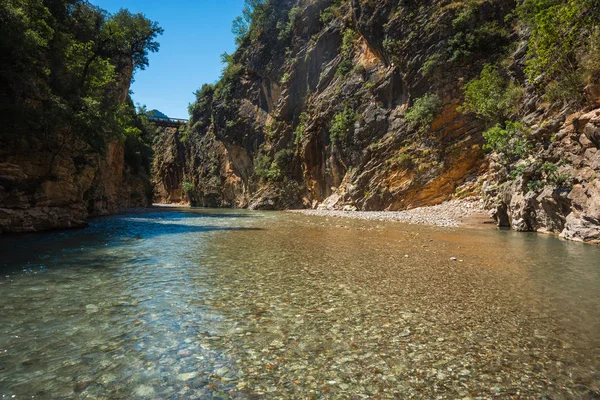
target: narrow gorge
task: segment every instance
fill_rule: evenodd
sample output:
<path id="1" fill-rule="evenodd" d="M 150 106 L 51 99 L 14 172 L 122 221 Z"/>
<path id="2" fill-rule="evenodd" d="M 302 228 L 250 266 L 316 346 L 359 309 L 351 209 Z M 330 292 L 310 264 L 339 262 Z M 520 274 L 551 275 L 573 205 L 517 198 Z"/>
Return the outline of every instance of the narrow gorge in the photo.
<path id="1" fill-rule="evenodd" d="M 569 240 L 600 243 L 600 42 L 598 5 L 590 0 L 552 6 L 541 0 L 408 1 L 285 0 L 249 2 L 238 24 L 237 51 L 223 54 L 224 70 L 218 83 L 203 85 L 189 109 L 190 122 L 178 127 L 152 126 L 143 110 L 135 110 L 127 94 L 133 72 L 148 65 L 147 54 L 159 48 L 154 39 L 161 29 L 149 21 L 137 20 L 139 32 L 132 31 L 131 17 L 99 15 L 101 26 L 72 34 L 76 43 L 66 44 L 40 27 L 19 26 L 5 11 L 7 37 L 20 29 L 39 36 L 30 55 L 16 56 L 17 42 L 2 45 L 22 66 L 39 56 L 52 71 L 46 76 L 43 63 L 34 62 L 22 72 L 9 68 L 3 75 L 3 115 L 0 157 L 0 231 L 16 232 L 85 226 L 88 216 L 111 214 L 123 209 L 159 203 L 188 203 L 195 206 L 264 209 L 315 208 L 337 210 L 402 210 L 439 204 L 452 199 L 479 197 L 498 225 L 518 230 L 554 233 Z M 130 33 L 129 43 L 105 43 L 103 36 L 113 24 Z M 53 32 L 70 29 L 55 15 Z M 70 18 L 83 18 L 83 5 Z M 77 45 L 91 39 L 91 47 Z M 552 43 L 564 37 L 561 47 Z"/>
<path id="2" fill-rule="evenodd" d="M 93 0 L 1 0 L 0 11 L 0 399 L 246 400 L 267 399 L 586 400 L 600 399 L 600 64 L 600 0 L 303 0 L 151 1 Z"/>
<path id="3" fill-rule="evenodd" d="M 190 123 L 180 130 L 162 130 L 155 145 L 154 178 L 158 184 L 158 202 L 186 202 L 203 207 L 246 207 L 254 209 L 315 208 L 357 210 L 404 210 L 472 196 L 481 197 L 499 226 L 511 226 L 514 230 L 548 232 L 573 240 L 595 243 L 600 242 L 600 97 L 598 5 L 582 2 L 572 26 L 541 26 L 536 22 L 542 13 L 558 24 L 557 14 L 569 12 L 568 7 L 546 11 L 543 2 L 526 1 L 522 4 L 507 0 L 422 2 L 420 1 L 290 1 L 268 2 L 254 10 L 257 14 L 234 54 L 224 56 L 225 68 L 220 82 L 204 86 L 196 93 L 197 101 L 190 106 Z M 544 48 L 552 34 L 574 37 L 570 48 Z M 559 62 L 570 67 L 562 71 Z"/>

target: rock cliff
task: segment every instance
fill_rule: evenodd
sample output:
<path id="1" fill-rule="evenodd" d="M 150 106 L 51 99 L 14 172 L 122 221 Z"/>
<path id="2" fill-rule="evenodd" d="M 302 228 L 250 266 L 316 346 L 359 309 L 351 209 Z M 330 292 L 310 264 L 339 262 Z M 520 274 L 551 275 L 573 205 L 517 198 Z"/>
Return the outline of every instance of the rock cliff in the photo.
<path id="1" fill-rule="evenodd" d="M 32 151 L 21 153 L 0 151 L 0 220 L 0 232 L 25 232 L 82 227 L 87 225 L 87 217 L 92 216 L 112 214 L 123 208 L 149 206 L 151 199 L 151 188 L 148 175 L 144 173 L 134 173 L 125 165 L 124 148 L 123 143 L 111 142 L 104 156 L 93 156 L 86 158 L 65 154 L 57 155 L 42 151 Z"/>
<path id="2" fill-rule="evenodd" d="M 122 208 L 150 205 L 152 193 L 149 166 L 153 128 L 142 113 L 138 114 L 129 96 L 130 84 L 136 70 L 148 67 L 148 53 L 158 51 L 159 45 L 155 39 L 163 30 L 141 14 L 133 14 L 124 9 L 111 14 L 82 0 L 58 0 L 53 2 L 23 1 L 0 3 L 0 132 L 0 232 L 26 232 L 86 226 L 88 216 L 111 214 Z"/>
<path id="3" fill-rule="evenodd" d="M 437 204 L 449 199 L 471 195 L 482 196 L 499 223 L 517 230 L 552 232 L 569 239 L 591 242 L 600 242 L 598 134 L 597 84 L 589 79 L 583 100 L 575 89 L 565 96 L 566 89 L 550 79 L 552 64 L 546 63 L 547 72 L 532 78 L 531 59 L 545 55 L 533 36 L 546 27 L 532 27 L 526 21 L 527 13 L 545 12 L 534 0 L 520 6 L 509 0 L 437 1 L 380 0 L 370 1 L 307 0 L 303 1 L 267 1 L 257 8 L 248 32 L 239 38 L 239 49 L 227 59 L 222 79 L 215 85 L 206 85 L 197 92 L 197 100 L 191 109 L 191 122 L 179 138 L 167 132 L 161 143 L 169 142 L 170 151 L 157 152 L 158 173 L 168 198 L 180 199 L 183 192 L 194 205 L 275 209 L 295 207 L 372 210 L 398 210 Z M 496 100 L 497 89 L 481 96 L 494 113 L 470 108 L 464 104 L 466 85 L 481 76 L 482 84 L 497 85 L 509 94 Z M 598 10 L 592 5 L 583 7 L 579 20 L 591 21 L 590 26 L 597 26 Z M 598 35 L 596 28 L 578 27 L 583 34 Z M 511 128 L 524 134 L 505 137 Z M 574 50 L 572 59 L 587 57 Z M 552 98 L 551 88 L 563 98 Z M 503 97 L 516 99 L 514 106 Z"/>

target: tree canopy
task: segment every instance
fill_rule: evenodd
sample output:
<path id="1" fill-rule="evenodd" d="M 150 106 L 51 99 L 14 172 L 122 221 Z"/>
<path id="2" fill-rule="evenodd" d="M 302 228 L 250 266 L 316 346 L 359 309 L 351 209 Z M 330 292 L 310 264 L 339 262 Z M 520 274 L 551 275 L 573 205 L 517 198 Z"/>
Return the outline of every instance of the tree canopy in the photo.
<path id="1" fill-rule="evenodd" d="M 131 129 L 131 112 L 134 106 L 127 100 L 130 81 L 135 71 L 147 67 L 149 53 L 158 51 L 159 45 L 156 39 L 163 31 L 156 22 L 150 21 L 142 14 L 135 14 L 123 9 L 113 15 L 83 0 L 7 0 L 0 2 L 0 141 L 47 142 L 47 146 L 56 145 L 58 137 L 73 143 L 79 139 L 88 144 L 90 150 L 101 151 L 109 137 L 124 138 Z"/>

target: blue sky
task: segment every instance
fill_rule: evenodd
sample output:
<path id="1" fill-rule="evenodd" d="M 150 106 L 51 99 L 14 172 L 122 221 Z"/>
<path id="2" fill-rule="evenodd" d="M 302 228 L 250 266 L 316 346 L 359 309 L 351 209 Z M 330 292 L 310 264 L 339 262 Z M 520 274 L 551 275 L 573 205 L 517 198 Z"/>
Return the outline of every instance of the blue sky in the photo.
<path id="1" fill-rule="evenodd" d="M 150 55 L 150 66 L 144 70 L 138 70 L 132 88 L 134 102 L 146 105 L 149 109 L 158 109 L 170 117 L 181 118 L 188 118 L 187 106 L 195 99 L 193 93 L 205 83 L 213 83 L 219 78 L 222 67 L 219 55 L 226 51 L 230 53 L 235 50 L 234 36 L 231 32 L 231 22 L 236 16 L 241 14 L 243 0 L 110 0 L 91 0 L 91 3 L 113 13 L 122 8 L 128 9 L 132 12 L 142 12 L 150 19 L 157 22 L 166 31 L 158 39 L 161 45 L 159 52 Z"/>

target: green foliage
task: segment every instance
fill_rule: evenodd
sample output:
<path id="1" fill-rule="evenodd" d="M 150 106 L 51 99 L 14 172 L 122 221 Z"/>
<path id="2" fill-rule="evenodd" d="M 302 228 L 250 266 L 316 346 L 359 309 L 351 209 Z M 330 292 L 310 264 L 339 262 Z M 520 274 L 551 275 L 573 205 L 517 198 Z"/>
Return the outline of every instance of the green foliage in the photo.
<path id="1" fill-rule="evenodd" d="M 271 167 L 272 160 L 267 154 L 259 153 L 254 160 L 254 171 L 255 175 L 264 180 L 268 180 L 270 165 Z"/>
<path id="2" fill-rule="evenodd" d="M 211 116 L 210 111 L 214 96 L 215 90 L 215 85 L 209 84 L 205 84 L 200 88 L 202 89 L 195 91 L 196 101 L 188 106 L 188 112 L 190 116 L 191 125 L 195 126 L 199 123 L 198 128 L 206 128 L 211 122 L 209 118 Z"/>
<path id="3" fill-rule="evenodd" d="M 441 101 L 438 95 L 434 94 L 428 94 L 416 100 L 407 112 L 405 118 L 413 129 L 419 128 L 420 131 L 424 131 L 430 126 L 441 107 Z"/>
<path id="4" fill-rule="evenodd" d="M 344 110 L 334 115 L 330 130 L 330 139 L 333 146 L 337 145 L 344 141 L 351 130 L 356 119 L 356 114 L 354 110 L 347 106 Z"/>
<path id="5" fill-rule="evenodd" d="M 465 30 L 469 28 L 472 21 L 476 18 L 477 14 L 478 3 L 475 1 L 469 1 L 460 11 L 457 15 L 452 22 L 453 28 L 457 30 Z"/>
<path id="6" fill-rule="evenodd" d="M 149 174 L 153 156 L 152 144 L 156 135 L 156 129 L 148 120 L 145 110 L 142 108 L 135 110 L 131 101 L 127 101 L 119 120 L 123 132 L 124 152 L 125 163 L 136 173 L 143 171 Z"/>
<path id="7" fill-rule="evenodd" d="M 443 56 L 439 53 L 435 53 L 427 59 L 419 71 L 422 76 L 431 76 L 442 66 L 444 61 Z"/>
<path id="8" fill-rule="evenodd" d="M 285 84 L 290 81 L 289 80 L 291 76 L 292 75 L 288 72 L 285 72 L 282 77 L 280 82 L 281 84 Z"/>
<path id="9" fill-rule="evenodd" d="M 493 151 L 499 154 L 504 162 L 509 163 L 513 162 L 526 156 L 530 150 L 530 145 L 528 141 L 528 136 L 529 130 L 523 123 L 517 122 L 506 121 L 504 125 L 498 124 L 483 133 L 486 143 L 483 148 L 489 151 Z"/>
<path id="10" fill-rule="evenodd" d="M 261 153 L 255 157 L 254 164 L 254 174 L 263 180 L 270 182 L 279 182 L 284 180 L 290 173 L 290 167 L 294 152 L 290 149 L 283 149 L 275 153 L 273 160 L 266 154 Z"/>
<path id="11" fill-rule="evenodd" d="M 528 56 L 526 72 L 530 81 L 537 83 L 551 101 L 583 102 L 582 90 L 586 83 L 597 83 L 600 79 L 600 56 L 598 44 L 600 37 L 598 22 L 600 21 L 600 5 L 597 0 L 570 0 L 566 1 L 544 0 L 523 0 L 518 9 L 519 16 L 531 27 L 531 34 L 528 46 Z"/>
<path id="12" fill-rule="evenodd" d="M 411 155 L 407 153 L 403 150 L 400 150 L 395 157 L 388 161 L 390 162 L 390 163 L 395 165 L 404 170 L 410 169 L 414 167 L 415 163 Z"/>
<path id="13" fill-rule="evenodd" d="M 276 130 L 272 121 L 269 121 L 265 123 L 264 128 L 264 133 L 265 137 L 272 140 L 274 138 Z"/>
<path id="14" fill-rule="evenodd" d="M 232 24 L 232 33 L 234 34 L 236 43 L 239 47 L 246 39 L 251 42 L 256 40 L 260 37 L 265 38 L 273 45 L 276 45 L 278 41 L 288 41 L 290 37 L 294 22 L 299 11 L 299 7 L 293 7 L 288 11 L 278 0 L 245 0 L 242 15 L 235 18 Z"/>
<path id="15" fill-rule="evenodd" d="M 53 153 L 67 149 L 81 151 L 81 143 L 87 144 L 85 151 L 103 152 L 109 139 L 121 139 L 128 143 L 136 142 L 142 131 L 135 116 L 133 105 L 126 103 L 128 86 L 132 73 L 148 66 L 148 53 L 158 51 L 159 45 L 155 38 L 163 32 L 159 26 L 142 15 L 122 10 L 113 15 L 82 0 L 58 0 L 50 2 L 38 0 L 7 0 L 0 3 L 0 99 L 3 111 L 0 117 L 1 139 L 15 143 L 14 136 L 26 141 L 34 142 L 42 138 Z"/>
<path id="16" fill-rule="evenodd" d="M 577 52 L 580 48 L 584 48 L 588 45 L 600 18 L 600 7 L 596 0 L 571 0 L 567 1 L 545 0 L 523 0 L 518 9 L 520 16 L 532 26 L 532 32 L 529 44 L 529 55 L 527 73 L 532 79 L 542 74 L 550 76 L 559 74 L 566 68 L 570 69 L 577 60 Z"/>
<path id="17" fill-rule="evenodd" d="M 339 76 L 344 76 L 348 74 L 353 68 L 353 64 L 351 60 L 347 59 L 345 59 L 340 62 L 336 71 L 336 75 Z"/>
<path id="18" fill-rule="evenodd" d="M 584 77 L 581 71 L 572 70 L 570 71 L 563 71 L 561 77 L 548 83 L 545 89 L 544 98 L 552 103 L 557 102 L 571 102 L 582 103 L 585 98 L 582 88 L 584 87 Z"/>
<path id="19" fill-rule="evenodd" d="M 546 182 L 555 187 L 569 187 L 571 184 L 572 176 L 568 173 L 564 173 L 559 172 L 559 166 L 553 163 L 546 162 L 541 166 L 541 170 L 545 178 Z"/>
<path id="20" fill-rule="evenodd" d="M 235 40 L 238 45 L 242 42 L 244 38 L 249 32 L 254 20 L 256 24 L 261 18 L 261 12 L 260 7 L 264 5 L 265 1 L 263 0 L 245 0 L 243 9 L 242 10 L 242 15 L 235 18 L 232 23 L 232 33 L 234 34 Z"/>
<path id="21" fill-rule="evenodd" d="M 325 25 L 327 24 L 334 19 L 336 15 L 335 12 L 334 6 L 330 6 L 321 11 L 320 16 L 320 21 Z"/>
<path id="22" fill-rule="evenodd" d="M 600 26 L 596 26 L 589 37 L 588 48 L 581 53 L 581 57 L 582 73 L 585 84 L 591 83 L 594 84 L 600 84 Z"/>
<path id="23" fill-rule="evenodd" d="M 349 28 L 346 28 L 343 33 L 342 44 L 340 48 L 340 52 L 342 59 L 340 63 L 336 72 L 336 76 L 344 76 L 348 74 L 353 68 L 353 64 L 352 59 L 354 55 L 354 49 L 358 35 L 355 31 Z"/>
<path id="24" fill-rule="evenodd" d="M 384 49 L 388 54 L 392 54 L 398 51 L 398 49 L 402 47 L 402 43 L 401 41 L 392 39 L 388 37 L 387 37 L 383 40 L 382 44 L 384 48 Z"/>
<path id="25" fill-rule="evenodd" d="M 221 54 L 221 60 L 225 67 L 223 68 L 221 77 L 214 87 L 214 97 L 219 100 L 224 101 L 232 101 L 234 90 L 239 83 L 239 79 L 242 73 L 243 69 L 242 65 L 236 63 L 232 55 L 225 53 Z"/>
<path id="26" fill-rule="evenodd" d="M 299 13 L 300 9 L 298 6 L 293 6 L 289 11 L 287 16 L 288 20 L 286 23 L 279 21 L 278 26 L 279 31 L 278 38 L 281 41 L 286 41 L 290 38 L 295 20 Z"/>
<path id="27" fill-rule="evenodd" d="M 463 87 L 465 98 L 464 102 L 460 109 L 463 112 L 473 112 L 481 119 L 490 124 L 498 124 L 505 120 L 516 111 L 516 105 L 522 94 L 522 89 L 512 82 L 508 83 L 499 75 L 497 67 L 486 63 L 479 77 L 472 80 Z"/>
<path id="28" fill-rule="evenodd" d="M 509 33 L 495 21 L 491 21 L 475 28 L 476 29 L 457 32 L 448 42 L 449 61 L 453 62 L 466 59 L 477 53 L 484 54 L 496 52 L 504 47 L 508 42 Z"/>
<path id="29" fill-rule="evenodd" d="M 195 189 L 195 185 L 191 182 L 186 180 L 183 180 L 181 186 L 182 186 L 182 190 L 188 195 L 192 194 L 193 193 Z"/>
<path id="30" fill-rule="evenodd" d="M 340 52 L 343 58 L 350 59 L 354 56 L 354 49 L 356 42 L 358 38 L 358 34 L 354 30 L 350 28 L 346 28 L 343 33 L 342 44 L 340 50 Z"/>
<path id="31" fill-rule="evenodd" d="M 528 191 L 534 192 L 538 192 L 544 188 L 544 182 L 540 180 L 535 179 L 527 182 L 527 187 Z"/>
<path id="32" fill-rule="evenodd" d="M 336 18 L 342 18 L 342 12 L 341 7 L 342 3 L 347 0 L 333 0 L 331 5 L 324 9 L 320 13 L 320 20 L 323 25 L 327 24 Z"/>
<path id="33" fill-rule="evenodd" d="M 357 65 L 353 67 L 352 71 L 357 74 L 362 76 L 366 73 L 366 69 L 364 65 L 360 64 L 357 64 Z"/>
<path id="34" fill-rule="evenodd" d="M 297 144 L 299 143 L 304 135 L 307 121 L 308 119 L 308 114 L 304 112 L 300 114 L 299 119 L 298 125 L 296 127 L 294 133 L 294 143 Z"/>

